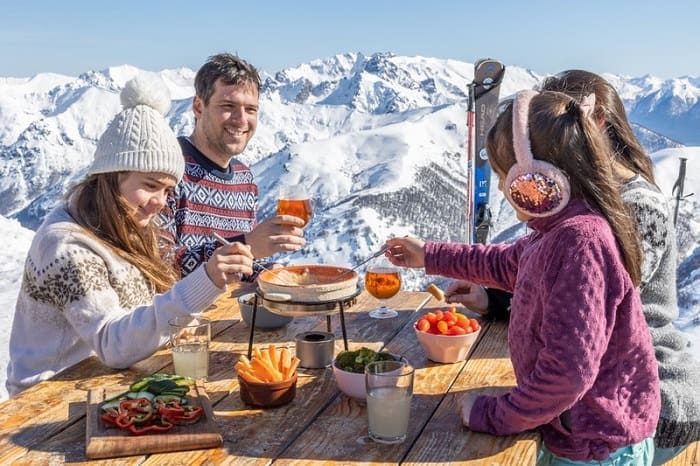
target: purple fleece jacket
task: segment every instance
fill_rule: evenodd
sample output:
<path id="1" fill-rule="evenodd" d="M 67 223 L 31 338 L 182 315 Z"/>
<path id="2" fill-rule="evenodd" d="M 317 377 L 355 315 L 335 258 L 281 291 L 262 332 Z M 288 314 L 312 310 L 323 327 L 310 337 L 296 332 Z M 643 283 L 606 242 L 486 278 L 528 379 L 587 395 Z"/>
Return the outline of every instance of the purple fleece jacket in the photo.
<path id="1" fill-rule="evenodd" d="M 577 461 L 602 460 L 621 447 L 639 442 L 653 434 L 660 412 L 658 371 L 649 331 L 643 316 L 639 295 L 624 267 L 613 232 L 604 217 L 591 211 L 583 202 L 572 200 L 569 206 L 554 216 L 530 220 L 527 226 L 535 231 L 512 244 L 472 245 L 427 242 L 425 248 L 425 267 L 427 273 L 474 281 L 486 286 L 512 291 L 513 295 L 508 339 L 517 385 L 510 393 L 499 397 L 481 396 L 475 402 L 469 418 L 471 429 L 496 435 L 508 435 L 539 427 L 546 447 L 554 454 Z"/>

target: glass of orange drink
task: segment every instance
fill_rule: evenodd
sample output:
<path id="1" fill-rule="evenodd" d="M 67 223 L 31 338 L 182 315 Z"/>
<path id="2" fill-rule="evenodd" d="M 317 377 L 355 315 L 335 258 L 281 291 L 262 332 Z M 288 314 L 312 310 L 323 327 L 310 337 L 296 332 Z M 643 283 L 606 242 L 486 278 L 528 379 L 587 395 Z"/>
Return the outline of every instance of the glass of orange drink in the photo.
<path id="1" fill-rule="evenodd" d="M 366 269 L 364 280 L 365 289 L 374 297 L 380 301 L 380 307 L 369 312 L 369 317 L 383 319 L 395 317 L 399 314 L 395 310 L 387 308 L 386 304 L 386 300 L 394 296 L 400 291 L 402 283 L 401 276 L 398 268 L 392 265 L 385 257 L 381 257 Z"/>
<path id="2" fill-rule="evenodd" d="M 280 187 L 277 211 L 277 215 L 288 215 L 300 218 L 304 221 L 304 226 L 307 225 L 313 216 L 313 210 L 310 196 L 306 188 L 301 185 L 281 185 Z"/>

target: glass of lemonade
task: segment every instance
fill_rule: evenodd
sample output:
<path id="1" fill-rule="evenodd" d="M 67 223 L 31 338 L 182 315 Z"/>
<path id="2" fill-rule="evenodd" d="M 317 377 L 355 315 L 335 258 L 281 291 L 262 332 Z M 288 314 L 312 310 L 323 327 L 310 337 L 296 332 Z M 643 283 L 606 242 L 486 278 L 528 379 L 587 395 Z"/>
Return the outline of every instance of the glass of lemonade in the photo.
<path id="1" fill-rule="evenodd" d="M 414 374 L 414 368 L 404 360 L 395 361 L 375 361 L 368 364 L 365 368 L 366 397 L 368 418 L 368 436 L 376 442 L 393 444 L 405 441 L 407 435 L 413 390 Z"/>
<path id="2" fill-rule="evenodd" d="M 174 368 L 177 375 L 206 380 L 208 376 L 209 360 L 209 345 L 211 337 L 211 325 L 209 320 L 202 317 L 180 316 L 170 320 L 170 342 L 172 350 Z"/>

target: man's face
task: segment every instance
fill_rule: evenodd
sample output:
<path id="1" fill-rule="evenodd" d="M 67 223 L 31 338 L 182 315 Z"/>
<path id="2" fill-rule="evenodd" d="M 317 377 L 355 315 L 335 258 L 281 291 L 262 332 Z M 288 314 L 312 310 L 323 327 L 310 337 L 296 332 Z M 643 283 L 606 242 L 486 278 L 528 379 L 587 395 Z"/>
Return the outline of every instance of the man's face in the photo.
<path id="1" fill-rule="evenodd" d="M 220 79 L 215 82 L 214 91 L 207 106 L 197 95 L 193 101 L 193 110 L 197 120 L 193 136 L 196 147 L 221 167 L 226 167 L 231 158 L 243 152 L 254 133 L 257 126 L 259 98 L 258 90 L 252 85 L 225 85 Z"/>

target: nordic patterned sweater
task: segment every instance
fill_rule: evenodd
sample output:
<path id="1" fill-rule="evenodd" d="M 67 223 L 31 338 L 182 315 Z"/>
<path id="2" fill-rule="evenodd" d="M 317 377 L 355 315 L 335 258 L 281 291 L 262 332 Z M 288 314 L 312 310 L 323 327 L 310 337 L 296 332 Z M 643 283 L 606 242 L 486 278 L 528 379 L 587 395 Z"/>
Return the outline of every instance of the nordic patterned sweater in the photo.
<path id="1" fill-rule="evenodd" d="M 678 447 L 700 439 L 700 364 L 687 350 L 688 342 L 682 333 L 672 325 L 678 317 L 676 272 L 677 256 L 674 227 L 667 201 L 658 188 L 640 176 L 636 176 L 624 184 L 621 194 L 625 204 L 631 207 L 638 223 L 643 252 L 641 295 L 644 313 L 652 338 L 659 370 L 662 405 L 660 418 L 655 437 L 655 445 L 660 448 Z"/>
<path id="2" fill-rule="evenodd" d="M 658 371 L 649 333 L 642 312 L 639 295 L 623 265 L 612 230 L 602 216 L 594 213 L 581 201 L 573 200 L 563 211 L 550 217 L 533 219 L 527 223 L 534 232 L 512 244 L 470 245 L 428 242 L 425 247 L 426 272 L 472 281 L 487 286 L 513 291 L 508 344 L 518 387 L 500 397 L 482 396 L 474 402 L 469 421 L 471 429 L 497 435 L 507 435 L 539 427 L 546 447 L 556 455 L 579 461 L 603 460 L 618 448 L 638 442 L 652 435 L 657 424 L 660 407 Z"/>
<path id="3" fill-rule="evenodd" d="M 213 231 L 232 241 L 245 241 L 243 235 L 253 230 L 256 225 L 256 217 L 258 198 L 258 189 L 252 173 L 247 166 L 236 159 L 232 159 L 228 171 L 224 172 L 207 158 L 185 137 L 178 137 L 185 159 L 185 170 L 183 178 L 168 198 L 166 206 L 161 215 L 164 238 L 173 244 L 173 248 L 169 253 L 174 254 L 184 276 L 190 273 L 200 264 L 206 261 L 219 245 L 209 236 Z"/>
<path id="4" fill-rule="evenodd" d="M 223 290 L 213 285 L 202 266 L 165 293 L 155 295 L 152 285 L 138 269 L 118 256 L 102 242 L 86 233 L 61 206 L 50 213 L 35 234 L 26 260 L 22 283 L 15 310 L 11 335 L 6 387 L 11 396 L 94 354 L 108 367 L 123 368 L 148 357 L 167 341 L 169 332 L 168 321 L 171 317 L 201 312 L 214 302 Z"/>

